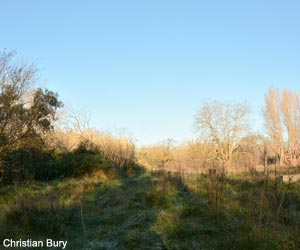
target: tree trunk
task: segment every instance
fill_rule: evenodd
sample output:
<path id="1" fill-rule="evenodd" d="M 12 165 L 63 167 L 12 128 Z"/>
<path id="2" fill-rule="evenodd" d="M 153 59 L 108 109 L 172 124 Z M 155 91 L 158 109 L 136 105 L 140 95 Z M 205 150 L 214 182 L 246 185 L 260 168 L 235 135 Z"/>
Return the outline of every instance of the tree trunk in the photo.
<path id="1" fill-rule="evenodd" d="M 280 152 L 280 154 L 279 158 L 280 156 L 279 162 L 279 166 L 283 166 L 284 164 L 284 156 L 285 156 L 283 147 L 281 147 Z"/>
<path id="2" fill-rule="evenodd" d="M 268 169 L 267 154 L 267 148 L 265 144 L 264 147 L 264 174 L 267 175 Z"/>

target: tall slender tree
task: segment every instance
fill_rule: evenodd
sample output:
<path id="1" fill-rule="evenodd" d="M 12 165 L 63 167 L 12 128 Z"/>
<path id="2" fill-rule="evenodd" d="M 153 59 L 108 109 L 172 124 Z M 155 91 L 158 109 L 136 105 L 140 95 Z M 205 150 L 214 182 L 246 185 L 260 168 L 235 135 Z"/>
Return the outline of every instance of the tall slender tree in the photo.
<path id="1" fill-rule="evenodd" d="M 265 106 L 263 110 L 264 119 L 265 123 L 266 130 L 272 142 L 272 146 L 274 147 L 276 152 L 280 157 L 280 165 L 282 165 L 284 160 L 284 147 L 283 126 L 281 116 L 281 98 L 280 93 L 278 89 L 270 88 L 268 92 L 265 96 Z"/>

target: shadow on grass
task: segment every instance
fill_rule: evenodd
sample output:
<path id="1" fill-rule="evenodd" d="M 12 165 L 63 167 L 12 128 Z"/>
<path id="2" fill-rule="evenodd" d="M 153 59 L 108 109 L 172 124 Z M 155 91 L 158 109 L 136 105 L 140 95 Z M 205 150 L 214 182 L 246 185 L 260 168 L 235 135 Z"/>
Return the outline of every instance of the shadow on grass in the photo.
<path id="1" fill-rule="evenodd" d="M 196 189 L 190 188 L 189 180 L 185 180 L 186 185 L 180 188 L 181 182 L 177 182 L 179 189 L 187 190 L 193 195 L 182 195 L 178 205 L 167 210 L 160 216 L 157 223 L 167 249 L 250 249 L 299 249 L 300 245 L 299 235 L 299 223 L 300 215 L 296 207 L 292 207 L 291 204 L 298 204 L 297 200 L 291 201 L 295 194 L 293 192 L 285 194 L 287 198 L 283 205 L 285 208 L 289 205 L 288 209 L 282 211 L 281 220 L 275 222 L 275 217 L 277 209 L 272 206 L 271 200 L 274 191 L 270 186 L 262 201 L 259 195 L 262 190 L 261 181 L 252 182 L 244 178 L 227 179 L 227 184 L 224 188 L 222 202 L 217 204 L 209 203 L 207 199 L 202 193 L 191 191 Z M 201 182 L 199 186 L 204 185 L 207 177 L 203 176 L 197 180 Z M 260 215 L 266 221 L 259 221 Z"/>
<path id="2" fill-rule="evenodd" d="M 112 171 L 99 171 L 90 176 L 74 179 L 67 179 L 45 183 L 34 183 L 13 188 L 9 187 L 5 188 L 11 193 L 5 195 L 4 190 L 0 205 L 2 207 L 0 233 L 1 238 L 45 240 L 47 238 L 52 238 L 56 240 L 68 240 L 68 249 L 164 249 L 161 238 L 152 230 L 151 226 L 156 219 L 159 203 L 153 203 L 148 192 L 149 188 L 157 185 L 142 167 L 134 166 L 126 171 L 117 167 Z M 8 203 L 3 202 L 7 198 Z"/>
<path id="3" fill-rule="evenodd" d="M 287 197 L 287 201 L 283 207 L 283 220 L 276 226 L 267 223 L 259 224 L 257 219 L 259 200 L 257 196 L 260 186 L 246 179 L 232 178 L 228 179 L 222 194 L 222 203 L 215 204 L 209 203 L 205 191 L 206 176 L 190 179 L 185 179 L 179 174 L 170 174 L 163 172 L 147 172 L 142 166 L 133 166 L 125 170 L 117 167 L 113 170 L 97 171 L 90 176 L 74 179 L 67 179 L 46 183 L 37 183 L 13 190 L 9 189 L 13 195 L 2 193 L 2 207 L 5 211 L 1 215 L 0 237 L 16 239 L 23 238 L 39 239 L 52 238 L 56 240 L 68 240 L 67 249 L 88 249 L 92 250 L 107 249 L 226 249 L 299 249 L 300 245 L 299 215 L 298 208 L 293 202 L 298 192 L 296 187 Z M 270 221 L 274 216 L 274 210 L 270 211 L 266 200 L 261 208 Z M 7 203 L 3 202 L 7 197 Z"/>

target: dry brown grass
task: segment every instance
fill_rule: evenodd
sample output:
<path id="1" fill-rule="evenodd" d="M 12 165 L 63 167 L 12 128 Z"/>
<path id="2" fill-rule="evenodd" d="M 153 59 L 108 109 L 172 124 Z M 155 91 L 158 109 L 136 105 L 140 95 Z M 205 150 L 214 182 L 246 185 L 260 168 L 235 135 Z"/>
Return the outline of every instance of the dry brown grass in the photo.
<path id="1" fill-rule="evenodd" d="M 77 133 L 72 130 L 65 131 L 61 130 L 56 130 L 52 135 L 51 140 L 48 140 L 49 143 L 53 148 L 67 151 L 71 151 L 77 148 L 81 143 L 85 143 L 89 147 L 95 147 L 99 149 L 103 154 L 105 158 L 114 162 L 121 167 L 125 167 L 135 162 L 135 146 L 133 142 L 130 138 L 124 136 L 116 137 L 110 134 L 106 133 L 102 133 L 98 131 L 90 129 L 88 129 L 81 132 L 82 133 Z"/>

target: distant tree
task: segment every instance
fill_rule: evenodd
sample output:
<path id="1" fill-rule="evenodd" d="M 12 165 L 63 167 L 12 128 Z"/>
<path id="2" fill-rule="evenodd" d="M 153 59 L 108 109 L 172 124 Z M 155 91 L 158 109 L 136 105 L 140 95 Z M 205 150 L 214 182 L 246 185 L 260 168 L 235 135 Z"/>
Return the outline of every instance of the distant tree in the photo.
<path id="1" fill-rule="evenodd" d="M 265 125 L 268 136 L 270 141 L 270 145 L 268 145 L 269 151 L 271 150 L 275 152 L 279 157 L 280 161 L 280 165 L 283 165 L 286 154 L 287 152 L 290 157 L 290 164 L 294 163 L 300 152 L 300 94 L 285 90 L 281 93 L 278 89 L 270 88 L 268 92 L 265 96 L 265 106 L 263 110 Z"/>
<path id="2" fill-rule="evenodd" d="M 196 116 L 196 125 L 201 135 L 205 140 L 209 140 L 217 146 L 217 156 L 220 160 L 224 167 L 230 166 L 232 162 L 232 158 L 234 151 L 238 149 L 240 140 L 249 133 L 249 123 L 248 119 L 249 113 L 249 108 L 246 104 L 236 103 L 232 103 L 212 101 L 213 102 L 205 102 L 200 109 Z"/>
<path id="3" fill-rule="evenodd" d="M 143 147 L 139 150 L 139 158 L 152 168 L 152 167 L 157 168 L 163 171 L 167 163 L 171 162 L 174 160 L 173 147 L 173 140 L 168 139 L 168 140 L 162 142 L 158 144 L 153 146 Z"/>
<path id="4" fill-rule="evenodd" d="M 197 140 L 190 140 L 185 143 L 180 145 L 175 148 L 174 153 L 174 165 L 179 165 L 182 169 L 187 168 L 185 169 L 190 169 L 193 171 L 201 171 L 206 167 L 211 165 L 210 159 L 213 158 L 216 150 L 216 146 L 209 142 Z"/>
<path id="5" fill-rule="evenodd" d="M 255 170 L 257 165 L 259 164 L 263 164 L 264 156 L 264 146 L 265 138 L 258 134 L 250 134 L 243 138 L 242 138 L 239 144 L 239 150 L 236 152 L 234 157 L 238 164 L 241 166 L 248 168 L 248 170 Z"/>
<path id="6" fill-rule="evenodd" d="M 280 162 L 281 166 L 283 164 L 284 154 L 284 143 L 283 130 L 283 126 L 281 118 L 281 98 L 280 93 L 277 89 L 271 88 L 270 88 L 268 93 L 265 96 L 265 106 L 263 110 L 263 112 L 267 133 L 271 139 L 272 143 L 272 147 L 276 148 L 278 155 L 280 155 Z"/>
<path id="7" fill-rule="evenodd" d="M 298 156 L 300 152 L 300 97 L 299 93 L 294 93 L 285 89 L 282 94 L 281 105 L 282 119 L 286 129 L 286 133 L 288 137 L 287 146 L 287 152 L 290 157 L 290 164 L 294 165 Z"/>

